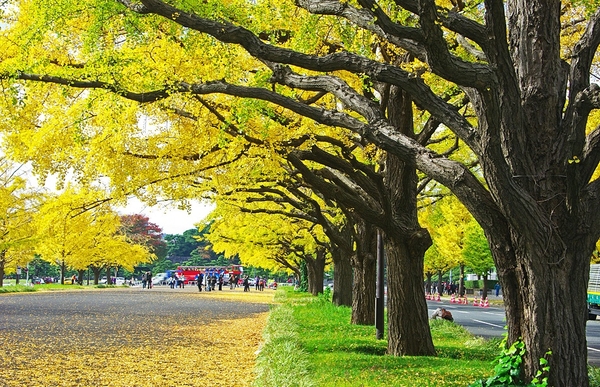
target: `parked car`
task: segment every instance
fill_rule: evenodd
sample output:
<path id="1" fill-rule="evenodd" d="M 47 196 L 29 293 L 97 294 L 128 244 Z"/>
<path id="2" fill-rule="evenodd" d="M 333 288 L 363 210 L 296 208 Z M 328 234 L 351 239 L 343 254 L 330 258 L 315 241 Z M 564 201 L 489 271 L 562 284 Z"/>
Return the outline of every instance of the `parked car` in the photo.
<path id="1" fill-rule="evenodd" d="M 152 279 L 152 284 L 155 285 L 166 285 L 167 283 L 167 273 L 157 273 Z"/>
<path id="2" fill-rule="evenodd" d="M 116 286 L 120 286 L 125 284 L 126 281 L 124 277 L 111 277 L 111 279 Z M 98 283 L 101 284 L 107 284 L 107 278 L 105 277 L 101 278 Z"/>

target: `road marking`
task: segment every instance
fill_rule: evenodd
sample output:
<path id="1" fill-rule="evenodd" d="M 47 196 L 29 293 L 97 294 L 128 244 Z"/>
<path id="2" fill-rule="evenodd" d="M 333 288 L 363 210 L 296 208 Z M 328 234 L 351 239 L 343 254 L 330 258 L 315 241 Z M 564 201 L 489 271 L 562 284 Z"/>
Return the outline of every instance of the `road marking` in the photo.
<path id="1" fill-rule="evenodd" d="M 588 347 L 587 346 L 588 350 L 599 352 L 600 352 L 600 349 L 590 348 L 592 347 Z"/>
<path id="2" fill-rule="evenodd" d="M 490 312 L 484 312 L 482 313 L 496 316 L 502 316 L 506 315 L 504 313 Z"/>
<path id="3" fill-rule="evenodd" d="M 484 324 L 500 328 L 504 328 L 504 326 L 499 325 L 483 321 L 479 320 L 473 319 L 473 321 L 483 324 Z"/>

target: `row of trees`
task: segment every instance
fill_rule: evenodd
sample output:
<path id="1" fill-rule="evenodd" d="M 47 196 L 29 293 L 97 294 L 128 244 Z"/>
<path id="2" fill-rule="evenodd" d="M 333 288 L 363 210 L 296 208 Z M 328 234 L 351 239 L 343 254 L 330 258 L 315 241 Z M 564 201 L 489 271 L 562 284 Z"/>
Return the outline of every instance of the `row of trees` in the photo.
<path id="1" fill-rule="evenodd" d="M 14 273 L 19 266 L 26 267 L 36 256 L 60 268 L 60 281 L 64 284 L 65 270 L 78 270 L 80 280 L 86 270 L 92 269 L 97 285 L 101 271 L 105 270 L 109 279 L 114 268 L 123 268 L 132 271 L 137 264 L 151 262 L 164 244 L 161 240 L 161 231 L 159 227 L 148 222 L 148 218 L 138 215 L 129 215 L 121 216 L 107 204 L 103 202 L 102 191 L 76 190 L 68 186 L 59 194 L 53 194 L 28 187 L 28 182 L 19 167 L 4 158 L 0 165 L 0 254 L 0 287 L 6 274 Z"/>
<path id="2" fill-rule="evenodd" d="M 81 182 L 110 177 L 109 196 L 116 198 L 134 194 L 151 204 L 164 197 L 186 204 L 186 199 L 208 197 L 218 202 L 213 237 L 232 241 L 231 253 L 305 260 L 315 284 L 328 258 L 334 263 L 336 303 L 353 303 L 353 321 L 367 320 L 374 293 L 372 285 L 376 227 L 384 233 L 388 264 L 388 354 L 434 355 L 422 285 L 426 254 L 432 243 L 431 234 L 418 220 L 419 193 L 432 202 L 444 185 L 481 226 L 503 285 L 510 343 L 522 337 L 528 350 L 523 366 L 525 380 L 534 377 L 541 357 L 551 350 L 549 384 L 556 386 L 588 386 L 585 335 L 586 287 L 590 258 L 600 235 L 600 184 L 596 172 L 600 158 L 598 118 L 600 88 L 590 82 L 600 41 L 600 12 L 594 1 L 502 1 L 366 0 L 228 1 L 94 0 L 73 1 L 7 0 L 2 16 L 0 76 L 3 80 L 3 139 L 16 159 L 33 160 L 40 173 L 73 171 Z M 276 226 L 280 215 L 294 218 L 279 225 L 292 231 L 284 238 L 258 223 L 249 228 L 242 215 L 265 213 Z M 265 239 L 258 248 L 224 224 L 231 222 Z M 441 256 L 450 246 L 478 240 L 476 229 L 470 237 L 434 246 Z M 432 217 L 426 221 L 432 228 L 443 226 Z"/>

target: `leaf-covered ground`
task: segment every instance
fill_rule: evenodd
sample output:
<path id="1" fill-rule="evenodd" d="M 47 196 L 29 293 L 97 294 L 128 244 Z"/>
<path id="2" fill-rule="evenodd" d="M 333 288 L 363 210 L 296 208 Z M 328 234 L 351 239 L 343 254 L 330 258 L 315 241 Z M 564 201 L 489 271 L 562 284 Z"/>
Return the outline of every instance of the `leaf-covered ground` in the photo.
<path id="1" fill-rule="evenodd" d="M 273 291 L 244 293 L 240 290 L 205 293 L 197 293 L 190 289 L 155 289 L 145 291 L 132 289 L 62 292 L 9 295 L 0 296 L 0 386 L 127 386 L 249 386 L 254 377 L 252 372 Z"/>

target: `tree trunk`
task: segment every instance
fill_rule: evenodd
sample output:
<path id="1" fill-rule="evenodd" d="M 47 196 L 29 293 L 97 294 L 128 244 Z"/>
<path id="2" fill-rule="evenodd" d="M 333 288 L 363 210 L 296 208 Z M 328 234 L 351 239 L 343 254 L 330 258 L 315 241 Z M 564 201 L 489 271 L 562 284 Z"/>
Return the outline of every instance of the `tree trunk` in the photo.
<path id="1" fill-rule="evenodd" d="M 78 279 L 77 283 L 80 285 L 83 285 L 83 281 L 85 270 L 78 270 Z"/>
<path id="2" fill-rule="evenodd" d="M 63 286 L 65 283 L 65 279 L 66 265 L 64 260 L 61 260 L 60 265 L 60 282 Z"/>
<path id="3" fill-rule="evenodd" d="M 352 306 L 353 290 L 352 268 L 351 264 L 350 257 L 345 255 L 346 252 L 340 249 L 335 249 L 331 253 L 333 258 L 334 268 L 333 297 L 332 301 L 335 306 Z"/>
<path id="4" fill-rule="evenodd" d="M 437 280 L 437 292 L 436 292 L 438 295 L 442 295 L 443 291 L 442 278 L 442 272 L 443 271 L 439 270 L 437 272 L 438 279 Z"/>
<path id="5" fill-rule="evenodd" d="M 107 266 L 105 270 L 106 271 L 106 275 L 107 279 L 106 285 L 112 285 L 111 271 L 111 267 L 109 266 Z"/>
<path id="6" fill-rule="evenodd" d="M 323 292 L 324 270 L 326 261 L 325 257 L 325 253 L 324 249 L 318 249 L 315 258 L 306 258 L 308 277 L 308 290 L 312 295 L 316 296 L 320 293 L 324 293 Z"/>
<path id="7" fill-rule="evenodd" d="M 363 220 L 356 218 L 355 223 L 356 232 L 357 236 L 356 241 L 356 252 L 352 262 L 354 271 L 353 303 L 351 324 L 366 325 L 375 325 L 376 283 L 376 273 L 377 235 L 376 228 Z"/>
<path id="8" fill-rule="evenodd" d="M 0 252 L 0 288 L 1 286 L 2 288 L 4 279 L 6 262 L 6 251 L 5 249 L 1 251 Z"/>
<path id="9" fill-rule="evenodd" d="M 482 299 L 484 299 L 488 297 L 488 274 L 484 274 L 483 277 L 482 281 L 483 283 L 482 295 Z"/>
<path id="10" fill-rule="evenodd" d="M 388 268 L 388 343 L 387 352 L 392 355 L 433 356 L 435 352 L 429 326 L 427 307 L 423 290 L 424 254 L 432 243 L 429 233 L 419 225 L 417 214 L 417 185 L 418 179 L 415 166 L 402 161 L 395 155 L 387 153 L 383 170 L 384 182 L 389 200 L 386 211 L 386 216 L 389 220 L 382 228 L 385 235 L 385 251 Z M 389 90 L 389 98 L 387 106 L 389 120 L 401 133 L 414 138 L 413 108 L 412 101 L 406 94 L 393 85 Z"/>
<path id="11" fill-rule="evenodd" d="M 426 274 L 426 278 L 425 289 L 426 294 L 431 294 L 432 290 L 432 274 L 431 272 L 427 272 Z"/>
<path id="12" fill-rule="evenodd" d="M 90 267 L 91 269 L 94 277 L 93 282 L 94 285 L 98 285 L 99 280 L 102 268 L 100 267 L 92 266 Z"/>
<path id="13" fill-rule="evenodd" d="M 540 369 L 539 362 L 540 358 L 547 357 L 550 365 L 549 386 L 588 386 L 586 332 L 587 312 L 586 297 L 589 274 L 589 248 L 577 247 L 566 253 L 553 252 L 546 249 L 520 257 L 514 279 L 509 275 L 502 275 L 503 293 L 507 316 L 516 316 L 515 323 L 509 323 L 509 340 L 513 341 L 522 338 L 527 350 L 524 360 L 524 375 L 534 375 Z M 519 286 L 506 285 L 506 282 L 515 279 Z M 547 257 L 546 261 L 540 260 L 541 255 Z M 545 355 L 549 350 L 553 351 L 550 356 Z"/>
<path id="14" fill-rule="evenodd" d="M 399 236 L 392 238 L 386 233 L 385 240 L 385 248 L 388 264 L 388 353 L 392 355 L 435 356 L 435 351 L 429 327 L 427 307 L 423 291 L 422 277 L 413 273 L 423 273 L 423 262 L 424 246 L 431 242 L 427 232 L 424 230 L 420 233 L 416 231 L 412 238 L 406 238 Z M 421 247 L 415 249 L 415 245 Z"/>

